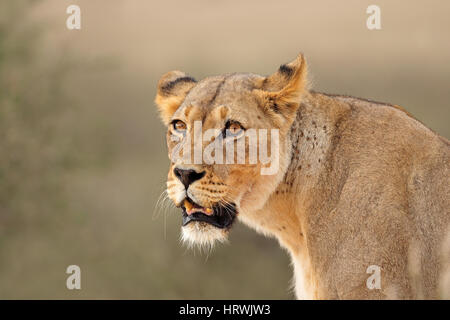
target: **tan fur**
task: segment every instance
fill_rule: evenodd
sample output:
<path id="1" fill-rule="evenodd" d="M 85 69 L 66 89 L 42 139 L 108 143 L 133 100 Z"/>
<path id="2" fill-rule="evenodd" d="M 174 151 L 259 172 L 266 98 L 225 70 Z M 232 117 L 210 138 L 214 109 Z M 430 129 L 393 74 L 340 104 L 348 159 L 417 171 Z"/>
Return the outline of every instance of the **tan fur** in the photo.
<path id="1" fill-rule="evenodd" d="M 247 128 L 276 128 L 280 130 L 280 167 L 276 175 L 266 176 L 259 174 L 260 164 L 186 165 L 172 160 L 168 178 L 168 195 L 178 206 L 184 198 L 186 189 L 173 175 L 174 166 L 206 171 L 206 175 L 189 187 L 188 195 L 202 206 L 210 206 L 216 203 L 237 203 L 238 219 L 263 234 L 277 238 L 282 246 L 290 252 L 294 267 L 297 297 L 307 299 L 407 299 L 448 297 L 450 202 L 450 154 L 449 141 L 428 129 L 399 107 L 346 96 L 328 95 L 307 90 L 305 58 L 301 55 L 291 63 L 280 67 L 279 71 L 268 77 L 249 74 L 235 74 L 207 78 L 197 83 L 188 81 L 181 83 L 182 87 L 166 84 L 185 74 L 172 74 L 161 79 L 156 100 L 166 124 L 172 119 L 180 119 L 188 125 L 188 134 L 192 135 L 191 126 L 196 119 L 202 121 L 204 130 L 211 128 L 222 128 L 227 117 L 237 120 Z M 189 224 L 183 234 L 190 242 L 224 241 L 228 230 L 221 230 L 204 223 Z M 368 290 L 365 282 L 370 275 L 366 271 L 371 264 L 381 267 L 381 289 Z M 169 126 L 168 135 L 169 156 L 174 144 L 169 139 L 172 133 Z M 160 87 L 165 86 L 173 91 L 160 92 Z"/>
<path id="2" fill-rule="evenodd" d="M 178 108 L 183 101 L 185 96 L 195 84 L 195 81 L 186 76 L 186 74 L 180 71 L 171 71 L 162 76 L 158 84 L 158 93 L 155 99 L 155 102 L 159 109 L 161 118 L 164 123 L 167 124 L 173 114 Z M 176 83 L 177 79 L 183 79 L 188 81 L 184 81 Z M 172 87 L 171 84 L 176 84 Z"/>

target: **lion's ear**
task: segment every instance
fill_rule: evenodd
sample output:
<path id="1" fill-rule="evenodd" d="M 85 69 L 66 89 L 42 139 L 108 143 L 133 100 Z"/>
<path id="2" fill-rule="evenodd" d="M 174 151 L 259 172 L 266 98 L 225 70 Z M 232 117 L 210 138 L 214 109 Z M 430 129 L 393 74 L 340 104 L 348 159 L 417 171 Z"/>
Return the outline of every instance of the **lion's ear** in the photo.
<path id="1" fill-rule="evenodd" d="M 155 102 L 159 110 L 162 121 L 167 125 L 169 122 L 172 116 L 184 100 L 188 93 L 196 83 L 195 79 L 186 75 L 186 74 L 180 71 L 171 71 L 162 76 L 158 83 L 157 92 Z"/>
<path id="2" fill-rule="evenodd" d="M 307 79 L 307 66 L 306 61 L 303 55 L 299 54 L 295 60 L 287 64 L 281 65 L 278 70 L 278 71 L 264 79 L 264 80 L 261 84 L 261 88 L 256 90 L 257 95 L 260 97 L 262 106 L 266 112 L 282 115 L 286 120 L 293 120 L 293 119 L 300 104 L 302 95 L 306 91 Z"/>

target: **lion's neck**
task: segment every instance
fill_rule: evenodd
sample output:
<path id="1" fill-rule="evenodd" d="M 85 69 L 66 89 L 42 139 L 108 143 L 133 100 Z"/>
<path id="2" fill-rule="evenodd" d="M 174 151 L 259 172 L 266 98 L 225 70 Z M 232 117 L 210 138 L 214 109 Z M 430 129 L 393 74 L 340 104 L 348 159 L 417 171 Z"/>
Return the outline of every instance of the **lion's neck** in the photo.
<path id="1" fill-rule="evenodd" d="M 295 255 L 303 248 L 304 238 L 308 232 L 305 228 L 306 215 L 311 213 L 304 209 L 316 202 L 325 201 L 320 189 L 324 187 L 321 183 L 329 170 L 328 160 L 332 152 L 332 146 L 338 134 L 339 123 L 348 110 L 348 105 L 340 105 L 335 102 L 331 105 L 330 98 L 324 95 L 315 93 L 309 93 L 304 96 L 295 120 L 292 125 L 287 142 L 291 149 L 286 153 L 289 158 L 287 168 L 283 178 L 269 198 L 263 208 L 248 214 L 244 222 L 265 234 L 274 236 L 279 239 L 280 243 Z"/>
<path id="2" fill-rule="evenodd" d="M 315 232 L 309 223 L 309 216 L 314 214 L 314 208 L 320 206 L 327 201 L 326 194 L 326 188 L 334 188 L 328 183 L 327 178 L 332 169 L 329 160 L 333 152 L 333 146 L 339 138 L 341 121 L 350 112 L 347 104 L 330 103 L 331 98 L 325 95 L 314 93 L 308 93 L 304 98 L 291 129 L 288 142 L 291 147 L 289 164 L 283 179 L 279 184 L 275 191 L 269 198 L 264 207 L 248 217 L 245 222 L 264 234 L 276 237 L 282 246 L 288 249 L 294 261 L 296 273 L 309 272 L 309 266 L 308 237 Z"/>

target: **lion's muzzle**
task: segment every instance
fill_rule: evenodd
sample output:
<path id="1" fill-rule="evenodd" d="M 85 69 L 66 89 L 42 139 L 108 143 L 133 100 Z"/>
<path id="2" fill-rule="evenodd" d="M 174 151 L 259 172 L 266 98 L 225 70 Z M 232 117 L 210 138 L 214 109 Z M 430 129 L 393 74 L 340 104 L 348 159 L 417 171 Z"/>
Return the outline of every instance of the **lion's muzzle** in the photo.
<path id="1" fill-rule="evenodd" d="M 183 218 L 182 225 L 185 226 L 192 222 L 204 222 L 221 229 L 228 228 L 231 226 L 237 214 L 236 205 L 232 204 L 222 205 L 218 204 L 210 208 L 206 208 L 202 207 L 195 203 L 191 199 L 187 198 L 183 201 L 182 210 L 182 216 Z"/>

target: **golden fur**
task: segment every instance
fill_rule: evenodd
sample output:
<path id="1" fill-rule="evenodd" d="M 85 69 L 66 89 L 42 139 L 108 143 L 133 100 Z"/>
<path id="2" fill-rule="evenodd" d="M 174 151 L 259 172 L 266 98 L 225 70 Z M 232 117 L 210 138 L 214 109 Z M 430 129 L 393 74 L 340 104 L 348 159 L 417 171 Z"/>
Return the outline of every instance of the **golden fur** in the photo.
<path id="1" fill-rule="evenodd" d="M 449 249 L 450 212 L 449 164 L 450 154 L 449 141 L 430 130 L 399 107 L 346 96 L 329 95 L 308 90 L 306 60 L 300 55 L 292 63 L 281 66 L 277 72 L 267 78 L 252 74 L 233 74 L 207 78 L 199 82 L 178 71 L 165 74 L 159 82 L 156 101 L 164 123 L 168 124 L 173 119 L 180 119 L 190 127 L 195 120 L 202 121 L 203 129 L 222 128 L 226 119 L 232 118 L 243 124 L 245 128 L 277 128 L 280 132 L 280 165 L 276 175 L 260 175 L 260 164 L 186 165 L 172 159 L 167 182 L 168 196 L 179 206 L 186 195 L 186 190 L 173 173 L 174 166 L 207 172 L 205 176 L 191 185 L 187 193 L 196 203 L 208 207 L 217 203 L 237 203 L 238 219 L 263 234 L 277 238 L 282 246 L 290 252 L 294 267 L 297 297 L 307 299 L 408 299 L 449 297 Z M 191 243 L 208 244 L 226 239 L 229 230 L 218 229 L 201 221 L 183 227 L 183 237 Z M 371 264 L 381 267 L 381 289 L 368 290 L 365 282 L 370 275 L 366 271 Z M 169 157 L 174 144 L 169 138 L 173 134 L 169 125 L 168 135 Z"/>

